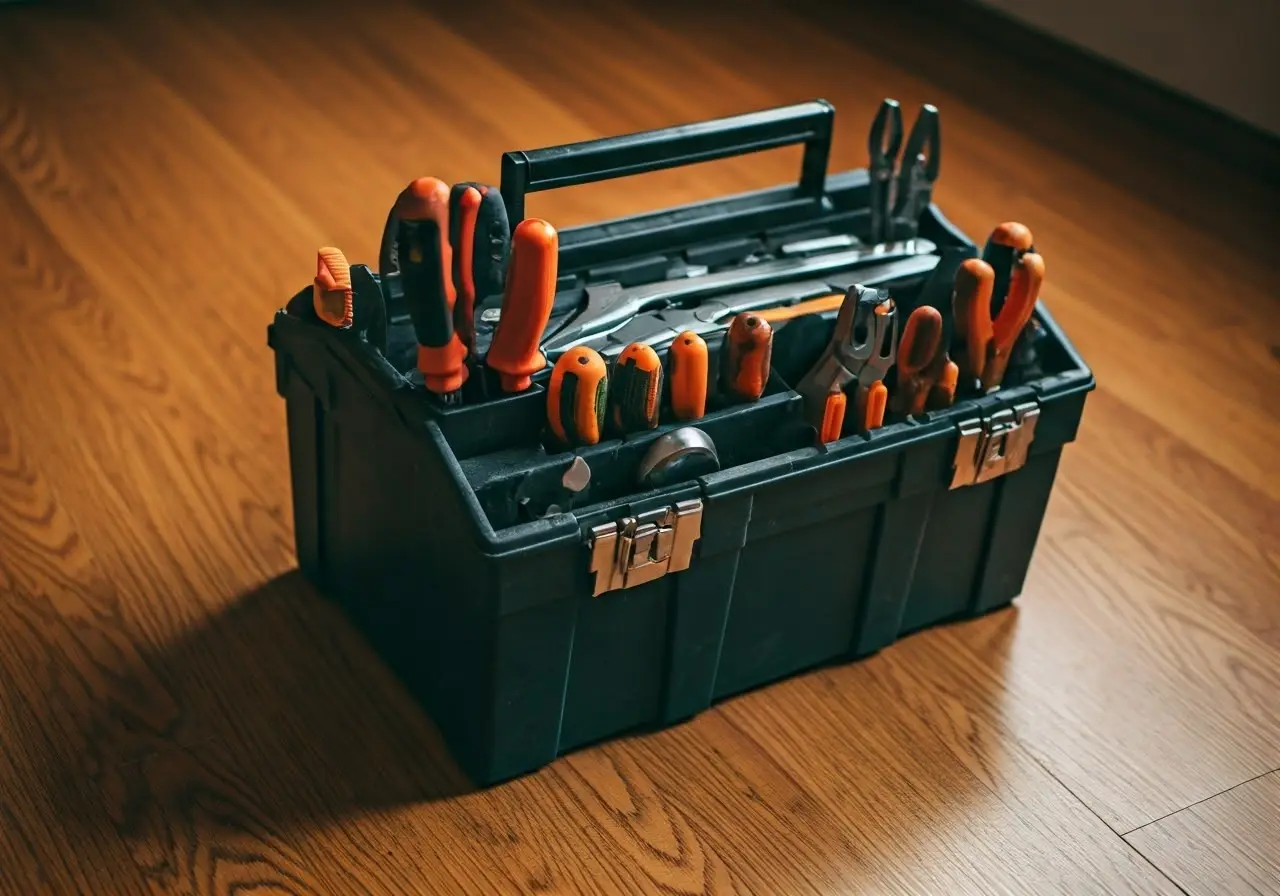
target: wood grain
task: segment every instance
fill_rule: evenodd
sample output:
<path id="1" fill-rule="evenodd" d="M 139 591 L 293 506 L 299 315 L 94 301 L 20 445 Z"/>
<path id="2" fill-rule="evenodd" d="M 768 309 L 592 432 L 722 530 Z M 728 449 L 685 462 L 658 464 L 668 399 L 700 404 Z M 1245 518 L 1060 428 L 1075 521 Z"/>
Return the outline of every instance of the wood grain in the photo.
<path id="1" fill-rule="evenodd" d="M 1276 844 L 1280 823 L 1280 773 L 1274 772 L 1246 782 L 1226 792 L 1147 825 L 1127 835 L 1126 840 L 1163 869 L 1187 894 L 1250 893 L 1280 895 L 1280 852 Z"/>
<path id="2" fill-rule="evenodd" d="M 251 4 L 229 0 L 105 4 L 84 0 L 0 9 L 0 408 L 0 893 L 622 893 L 1175 892 L 1264 886 L 1279 847 L 1263 836 L 1280 763 L 1280 470 L 1277 461 L 1280 322 L 1267 252 L 1274 243 L 1276 195 L 1186 146 L 1152 148 L 1150 133 L 1039 73 L 989 56 L 980 44 L 891 11 L 851 14 L 815 4 L 564 1 L 553 14 L 513 0 L 484 4 Z M 1051 270 L 1045 299 L 1099 375 L 1078 442 L 1067 449 L 1032 571 L 1017 609 L 911 638 L 860 664 L 824 670 L 730 701 L 683 726 L 585 749 L 502 788 L 472 793 L 423 715 L 369 649 L 295 571 L 284 421 L 262 332 L 272 311 L 307 278 L 314 247 L 329 242 L 371 261 L 389 200 L 414 175 L 496 180 L 500 153 L 824 96 L 839 108 L 833 168 L 863 164 L 865 125 L 883 95 L 942 108 L 945 156 L 936 196 L 955 222 L 975 236 L 1011 217 L 1031 224 Z M 536 212 L 567 225 L 790 180 L 799 157 L 779 153 L 535 196 Z"/>

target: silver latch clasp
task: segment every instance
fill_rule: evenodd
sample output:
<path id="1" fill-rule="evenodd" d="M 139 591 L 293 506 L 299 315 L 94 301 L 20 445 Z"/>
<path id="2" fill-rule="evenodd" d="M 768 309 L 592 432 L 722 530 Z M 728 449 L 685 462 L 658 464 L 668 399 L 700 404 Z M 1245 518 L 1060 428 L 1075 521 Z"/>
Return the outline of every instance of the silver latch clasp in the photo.
<path id="1" fill-rule="evenodd" d="M 959 423 L 959 438 L 953 466 L 951 489 L 986 482 L 1015 471 L 1025 465 L 1030 447 L 1034 440 L 1040 409 L 1036 402 L 1026 402 L 996 413 L 987 418 L 972 418 Z"/>
<path id="2" fill-rule="evenodd" d="M 588 538 L 591 560 L 590 570 L 595 576 L 593 596 L 654 581 L 671 572 L 678 572 L 688 569 L 691 563 L 694 544 L 700 538 L 703 506 L 701 499 L 693 499 L 665 508 L 593 527 Z"/>

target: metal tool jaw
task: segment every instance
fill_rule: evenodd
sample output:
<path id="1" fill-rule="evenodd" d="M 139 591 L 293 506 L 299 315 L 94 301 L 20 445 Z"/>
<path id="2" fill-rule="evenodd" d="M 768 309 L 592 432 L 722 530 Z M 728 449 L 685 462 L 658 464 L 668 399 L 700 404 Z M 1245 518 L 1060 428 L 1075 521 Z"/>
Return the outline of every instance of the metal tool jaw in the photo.
<path id="1" fill-rule="evenodd" d="M 830 394 L 843 391 L 850 385 L 869 386 L 883 379 L 896 359 L 897 307 L 887 291 L 856 285 L 850 288 L 840 309 L 832 339 L 820 358 L 798 384 L 796 390 L 804 400 L 807 415 L 816 426 L 820 424 L 827 399 Z"/>

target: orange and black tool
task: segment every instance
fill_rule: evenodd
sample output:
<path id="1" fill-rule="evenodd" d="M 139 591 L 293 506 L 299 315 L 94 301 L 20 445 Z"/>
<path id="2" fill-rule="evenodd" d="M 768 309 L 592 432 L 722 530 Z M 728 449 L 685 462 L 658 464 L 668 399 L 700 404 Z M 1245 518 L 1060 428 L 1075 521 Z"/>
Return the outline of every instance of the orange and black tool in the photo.
<path id="1" fill-rule="evenodd" d="M 486 360 L 487 365 L 499 374 L 502 390 L 507 393 L 526 391 L 532 384 L 531 377 L 546 366 L 546 358 L 539 346 L 550 316 L 555 296 L 558 271 L 558 232 L 549 222 L 536 218 L 527 218 L 516 227 L 511 240 L 511 250 L 499 320 Z"/>
<path id="2" fill-rule="evenodd" d="M 721 353 L 720 386 L 723 393 L 730 398 L 748 402 L 755 402 L 762 396 L 769 379 L 773 336 L 772 326 L 756 312 L 742 312 L 734 318 L 727 331 Z"/>
<path id="3" fill-rule="evenodd" d="M 1014 345 L 1033 314 L 1044 277 L 1044 261 L 1038 253 L 1024 252 L 1014 262 L 1009 288 L 998 313 L 992 321 L 993 289 L 996 275 L 990 264 L 980 259 L 967 259 L 957 271 L 953 299 L 957 331 L 961 346 L 958 359 L 960 376 L 970 385 L 976 380 L 982 391 L 998 388 L 1005 374 Z"/>
<path id="4" fill-rule="evenodd" d="M 1013 271 L 1020 257 L 1027 252 L 1035 252 L 1032 233 L 1024 224 L 1010 221 L 998 225 L 988 237 L 981 257 L 992 267 L 994 274 L 992 297 L 993 304 L 991 313 L 993 317 L 999 313 L 1009 290 Z"/>
<path id="5" fill-rule="evenodd" d="M 897 353 L 897 381 L 889 406 L 891 412 L 902 416 L 923 414 L 926 410 L 947 407 L 952 403 L 958 376 L 958 366 L 948 359 L 943 337 L 944 333 L 943 317 L 935 307 L 925 305 L 916 308 L 907 319 Z"/>
<path id="6" fill-rule="evenodd" d="M 657 353 L 649 344 L 632 343 L 625 347 L 615 362 L 609 385 L 609 419 L 614 427 L 621 435 L 658 427 L 664 369 Z"/>
<path id="7" fill-rule="evenodd" d="M 668 350 L 668 371 L 667 378 L 670 394 L 670 404 L 673 416 L 679 421 L 690 421 L 700 419 L 705 413 L 709 375 L 709 353 L 707 344 L 701 336 L 690 329 L 678 334 Z"/>
<path id="8" fill-rule="evenodd" d="M 571 349 L 559 358 L 553 369 L 548 387 L 547 414 L 549 427 L 560 442 L 569 447 L 591 446 L 600 442 L 604 428 L 608 395 L 608 367 L 599 353 L 588 347 L 580 346 Z"/>
<path id="9" fill-rule="evenodd" d="M 510 245 L 510 228 L 505 204 L 499 191 L 486 185 L 477 183 L 454 184 L 450 194 L 449 236 L 453 252 L 452 276 L 457 296 L 455 308 L 455 325 L 463 343 L 471 353 L 475 353 L 475 335 L 474 314 L 477 301 L 502 292 Z"/>
<path id="10" fill-rule="evenodd" d="M 829 392 L 822 408 L 821 418 L 818 427 L 818 435 L 820 443 L 825 444 L 839 440 L 842 436 L 844 421 L 847 409 L 847 396 L 842 390 Z"/>
<path id="11" fill-rule="evenodd" d="M 454 326 L 454 307 L 456 296 L 451 276 L 452 252 L 449 242 L 449 187 L 436 177 L 422 177 L 410 183 L 398 196 L 393 212 L 397 225 L 397 254 L 400 282 L 418 343 L 417 365 L 424 377 L 425 387 L 450 405 L 461 400 L 461 388 L 469 376 L 466 365 L 467 351 Z"/>
<path id="12" fill-rule="evenodd" d="M 353 292 L 350 265 L 342 252 L 335 247 L 321 247 L 317 254 L 317 271 L 313 284 L 313 306 L 318 319 L 334 328 L 346 329 L 351 327 L 353 322 Z"/>

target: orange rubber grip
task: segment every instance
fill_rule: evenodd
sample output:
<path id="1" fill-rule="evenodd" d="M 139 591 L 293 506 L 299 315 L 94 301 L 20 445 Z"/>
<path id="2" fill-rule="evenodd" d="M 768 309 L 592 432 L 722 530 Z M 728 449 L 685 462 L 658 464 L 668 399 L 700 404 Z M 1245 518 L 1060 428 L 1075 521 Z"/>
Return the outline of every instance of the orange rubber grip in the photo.
<path id="1" fill-rule="evenodd" d="M 558 273 L 558 232 L 549 222 L 537 218 L 527 218 L 518 225 L 513 233 L 511 251 L 499 321 L 486 360 L 488 366 L 499 373 L 503 392 L 522 392 L 532 385 L 531 376 L 546 367 L 546 357 L 538 348 L 552 311 Z"/>
<path id="2" fill-rule="evenodd" d="M 626 346 L 615 362 L 609 384 L 609 417 L 614 427 L 622 434 L 654 428 L 658 425 L 663 376 L 662 364 L 656 352 L 651 346 L 640 343 L 632 343 Z"/>
<path id="3" fill-rule="evenodd" d="M 990 390 L 999 386 L 1005 374 L 1015 342 L 1033 314 L 1045 274 L 1044 262 L 1040 254 L 1029 252 L 1022 255 L 1015 264 L 1010 284 L 1008 296 L 993 326 L 988 359 L 984 367 L 981 378 L 984 390 Z"/>
<path id="4" fill-rule="evenodd" d="M 984 370 L 992 338 L 991 304 L 995 273 L 991 265 L 981 259 L 971 258 L 962 263 L 955 276 L 952 300 L 957 334 L 962 343 L 962 350 L 957 360 L 960 368 L 960 375 L 970 381 L 980 379 Z"/>
<path id="5" fill-rule="evenodd" d="M 897 355 L 897 383 L 890 405 L 892 412 L 901 415 L 919 415 L 925 411 L 928 397 L 933 383 L 932 368 L 940 350 L 943 333 L 943 320 L 940 312 L 931 306 L 923 305 L 914 310 L 905 324 Z"/>
<path id="6" fill-rule="evenodd" d="M 841 437 L 847 405 L 847 397 L 843 391 L 836 391 L 828 394 L 824 405 L 823 416 L 819 432 L 819 441 L 824 444 L 836 441 Z"/>
<path id="7" fill-rule="evenodd" d="M 317 254 L 317 271 L 313 284 L 313 307 L 318 318 L 329 326 L 337 328 L 349 328 L 353 322 L 353 292 L 349 264 L 343 253 L 335 247 L 321 247 Z"/>
<path id="8" fill-rule="evenodd" d="M 888 391 L 883 381 L 877 381 L 866 387 L 858 387 L 855 399 L 855 410 L 857 417 L 859 432 L 868 432 L 882 426 L 887 405 Z"/>
<path id="9" fill-rule="evenodd" d="M 394 211 L 399 220 L 399 263 L 405 298 L 418 342 L 417 365 L 429 390 L 438 394 L 456 393 L 469 378 L 465 362 L 468 352 L 454 328 L 453 315 L 456 296 L 451 276 L 452 250 L 448 239 L 449 223 L 449 186 L 435 177 L 422 177 L 410 183 L 397 198 Z"/>
<path id="10" fill-rule="evenodd" d="M 559 358 L 553 369 L 548 387 L 547 414 L 549 427 L 560 442 L 570 447 L 595 445 L 600 441 L 603 433 L 608 395 L 608 368 L 600 354 L 589 347 L 579 346 L 571 349 Z"/>
<path id="11" fill-rule="evenodd" d="M 455 323 L 462 341 L 467 347 L 474 346 L 474 308 L 477 297 L 474 279 L 474 246 L 476 225 L 482 200 L 481 192 L 473 186 L 465 186 L 456 200 L 457 221 L 453 222 L 458 232 L 453 270 L 457 299 L 455 310 Z"/>
<path id="12" fill-rule="evenodd" d="M 672 415 L 680 421 L 698 420 L 705 415 L 709 372 L 709 357 L 708 346 L 704 339 L 691 329 L 678 335 L 668 350 L 668 378 Z"/>
<path id="13" fill-rule="evenodd" d="M 743 312 L 735 317 L 729 327 L 722 352 L 721 373 L 721 387 L 725 394 L 744 401 L 756 401 L 763 395 L 770 373 L 773 330 L 769 323 L 754 312 Z"/>
<path id="14" fill-rule="evenodd" d="M 994 229 L 989 237 L 990 243 L 1012 249 L 1018 252 L 1024 252 L 1030 249 L 1034 244 L 1031 232 L 1026 226 L 1018 222 L 1003 222 Z"/>
<path id="15" fill-rule="evenodd" d="M 930 390 L 926 406 L 928 410 L 941 410 L 953 406 L 959 377 L 959 367 L 955 362 L 947 360 L 943 365 L 937 380 Z"/>

